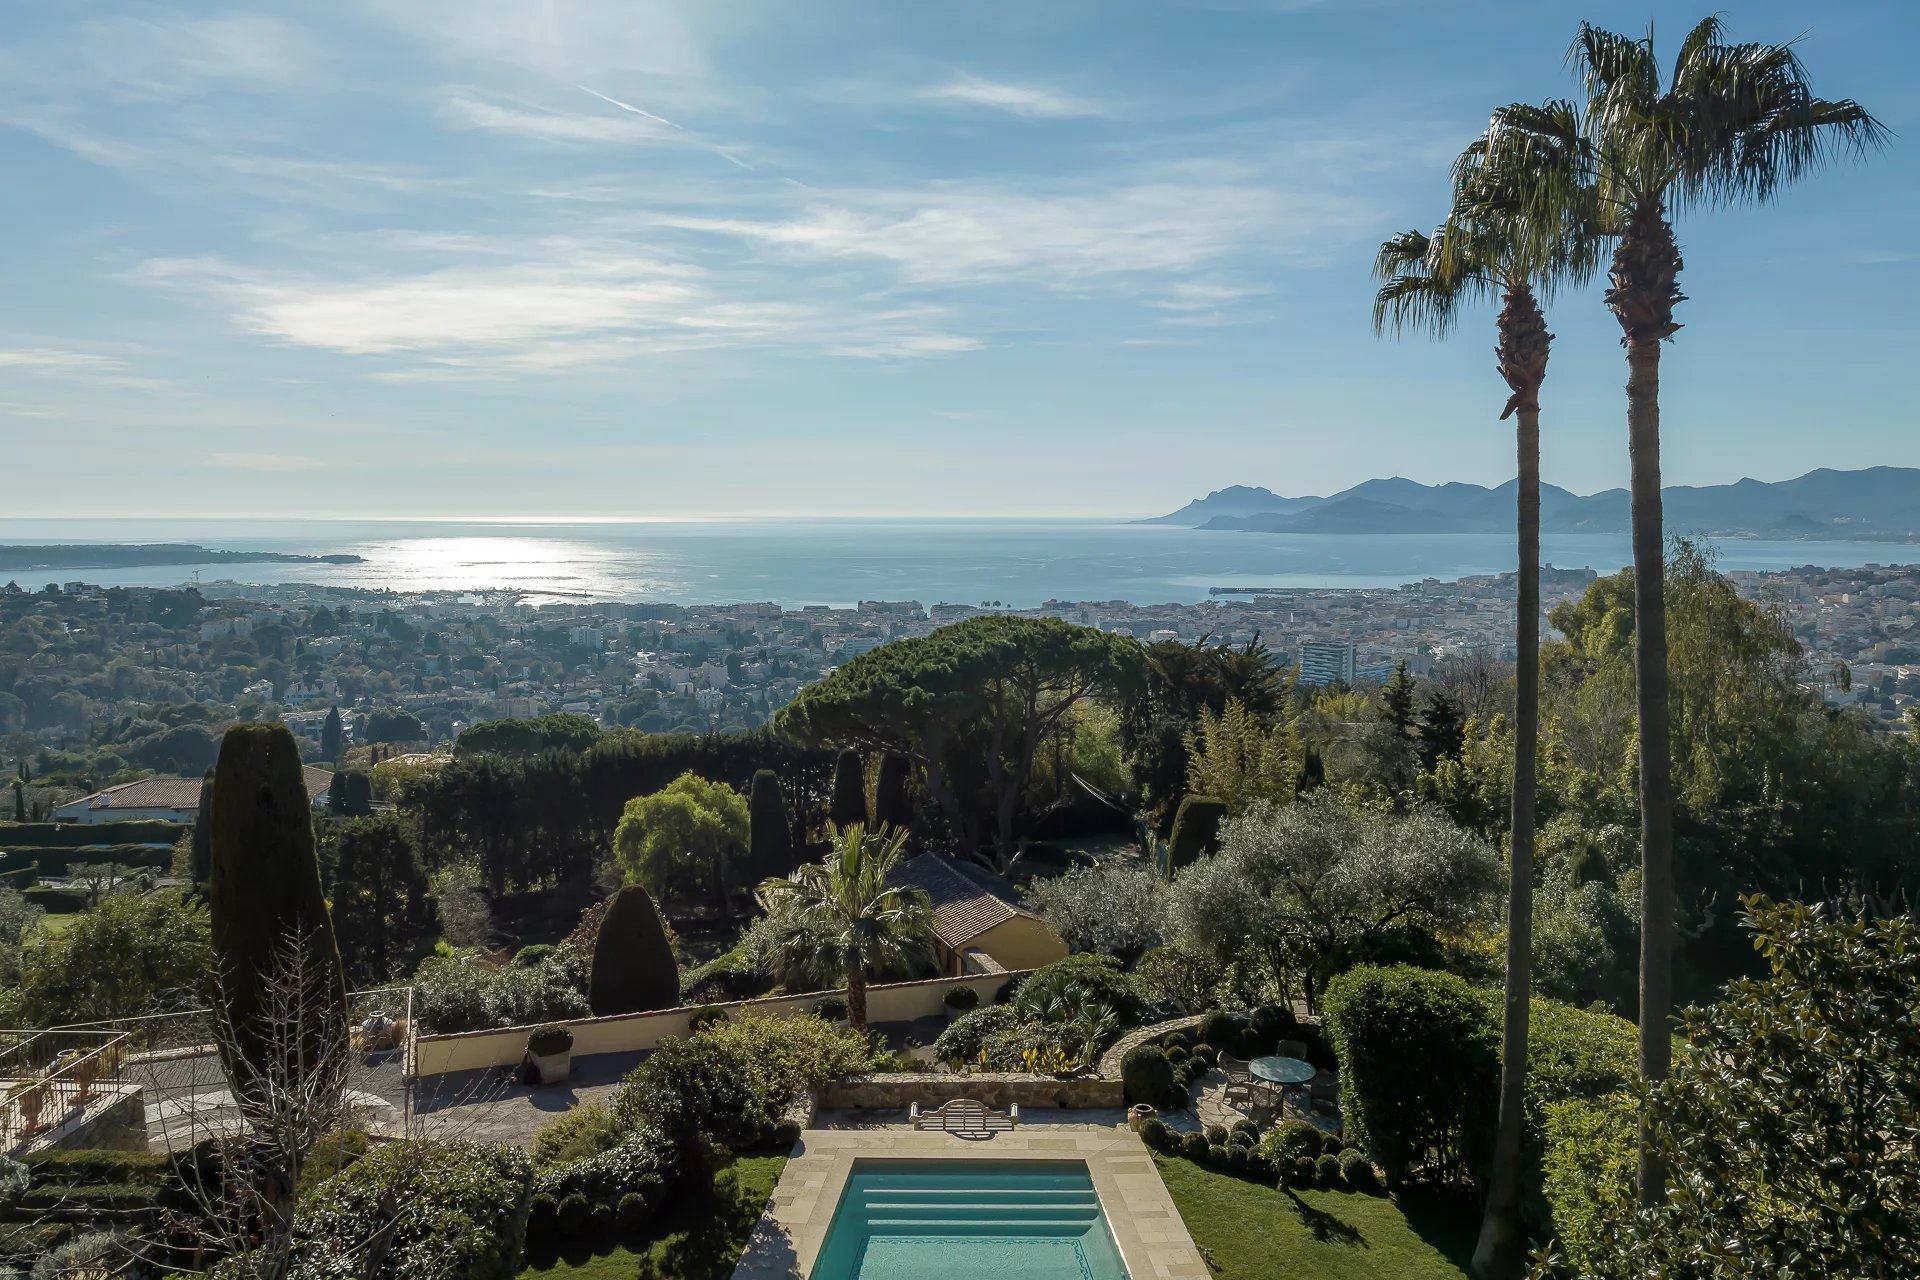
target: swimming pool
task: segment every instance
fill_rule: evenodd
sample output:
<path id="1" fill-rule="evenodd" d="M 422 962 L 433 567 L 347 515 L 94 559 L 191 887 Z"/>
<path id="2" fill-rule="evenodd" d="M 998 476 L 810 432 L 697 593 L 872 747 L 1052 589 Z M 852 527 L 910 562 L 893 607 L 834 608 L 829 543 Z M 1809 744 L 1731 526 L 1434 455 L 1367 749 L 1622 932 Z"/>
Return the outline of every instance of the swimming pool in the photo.
<path id="1" fill-rule="evenodd" d="M 855 1160 L 810 1280 L 1129 1280 L 1084 1161 L 902 1160 Z"/>

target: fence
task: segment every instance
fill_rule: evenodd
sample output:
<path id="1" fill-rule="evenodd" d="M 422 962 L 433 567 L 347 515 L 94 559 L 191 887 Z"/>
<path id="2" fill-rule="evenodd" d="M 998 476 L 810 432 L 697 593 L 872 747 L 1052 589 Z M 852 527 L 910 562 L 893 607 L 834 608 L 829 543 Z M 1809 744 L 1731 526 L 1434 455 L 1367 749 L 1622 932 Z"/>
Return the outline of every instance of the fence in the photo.
<path id="1" fill-rule="evenodd" d="M 0 1104 L 0 1150 L 12 1153 L 43 1131 L 60 1126 L 70 1112 L 83 1111 L 97 1097 L 96 1086 L 103 1082 L 117 1082 L 129 1039 L 123 1032 L 65 1029 L 0 1031 L 0 1083 L 6 1090 Z"/>
<path id="2" fill-rule="evenodd" d="M 479 1069 L 514 1066 L 521 1062 L 532 1027 L 524 1026 L 415 1037 L 413 1044 L 415 1075 L 422 1077 Z M 564 1022 L 574 1033 L 572 1053 L 576 1057 L 598 1054 L 641 1052 L 655 1048 L 665 1038 L 687 1035 L 692 1006 Z M 866 989 L 869 1023 L 905 1022 L 944 1014 L 946 992 L 957 987 L 972 987 L 982 1005 L 991 1003 L 1006 984 L 1027 971 L 969 975 L 916 982 L 871 986 Z M 804 1015 L 827 996 L 845 997 L 843 990 L 716 1004 L 731 1014 L 743 1011 L 778 1017 Z"/>

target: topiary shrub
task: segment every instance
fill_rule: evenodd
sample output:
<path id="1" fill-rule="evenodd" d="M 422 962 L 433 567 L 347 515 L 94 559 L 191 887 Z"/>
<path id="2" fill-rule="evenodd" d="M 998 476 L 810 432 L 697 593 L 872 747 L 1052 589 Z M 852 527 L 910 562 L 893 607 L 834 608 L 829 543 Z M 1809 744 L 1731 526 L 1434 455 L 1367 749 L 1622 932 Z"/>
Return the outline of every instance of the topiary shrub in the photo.
<path id="1" fill-rule="evenodd" d="M 836 1023 L 846 1021 L 848 1016 L 847 1000 L 839 996 L 829 996 L 821 999 L 815 1003 L 812 1010 L 815 1016 L 827 1022 Z"/>
<path id="2" fill-rule="evenodd" d="M 285 724 L 240 724 L 225 732 L 216 766 L 210 819 L 210 925 L 222 1018 L 228 1034 L 218 1037 L 222 1062 L 242 1110 L 257 1119 L 251 1100 L 264 1097 L 263 1077 L 285 1087 L 327 1071 L 347 1052 L 347 1007 L 342 966 L 316 860 L 311 807 L 297 745 Z M 275 988 L 298 983 L 292 998 L 300 1012 L 300 1044 L 287 1044 L 285 1025 L 266 1016 L 290 997 Z"/>
<path id="3" fill-rule="evenodd" d="M 1229 1144 L 1224 1150 L 1224 1166 L 1229 1172 L 1243 1174 L 1248 1171 L 1249 1161 L 1249 1150 L 1246 1146 Z"/>
<path id="4" fill-rule="evenodd" d="M 1163 1046 L 1170 1051 L 1176 1048 L 1184 1050 L 1190 1047 L 1193 1042 L 1191 1037 L 1185 1031 L 1175 1031 L 1168 1034 L 1162 1041 Z"/>
<path id="5" fill-rule="evenodd" d="M 956 986 L 948 989 L 943 996 L 943 1003 L 948 1010 L 961 1013 L 975 1009 L 979 1002 L 978 990 L 970 986 Z"/>
<path id="6" fill-rule="evenodd" d="M 749 867 L 756 880 L 790 875 L 795 866 L 792 844 L 792 830 L 778 777 L 772 770 L 762 769 L 754 773 L 750 784 L 748 800 L 749 816 Z"/>
<path id="7" fill-rule="evenodd" d="M 1309 1122 L 1296 1119 L 1285 1121 L 1269 1130 L 1260 1141 L 1260 1149 L 1279 1165 L 1298 1159 L 1316 1159 L 1321 1153 L 1321 1132 Z"/>
<path id="8" fill-rule="evenodd" d="M 290 1275 L 329 1274 L 339 1259 L 358 1257 L 367 1240 L 391 1224 L 390 1248 L 382 1274 L 418 1280 L 512 1280 L 518 1272 L 533 1196 L 531 1164 L 525 1154 L 504 1146 L 465 1142 L 437 1144 L 410 1142 L 380 1146 L 344 1172 L 320 1185 L 300 1206 Z M 563 1203 L 557 1214 L 564 1224 L 568 1207 Z"/>
<path id="9" fill-rule="evenodd" d="M 1217 1144 L 1209 1143 L 1206 1149 L 1206 1163 L 1211 1167 L 1218 1169 L 1226 1169 L 1228 1162 L 1227 1152 L 1228 1148 L 1223 1144 Z"/>
<path id="10" fill-rule="evenodd" d="M 1216 1010 L 1207 1014 L 1200 1025 L 1198 1036 L 1200 1041 L 1215 1047 L 1230 1046 L 1234 1043 L 1241 1029 L 1249 1025 L 1250 1021 L 1248 1014 L 1238 1011 Z"/>
<path id="11" fill-rule="evenodd" d="M 1357 1150 L 1348 1149 L 1335 1157 L 1343 1180 L 1348 1187 L 1357 1191 L 1372 1193 L 1379 1189 L 1380 1181 L 1374 1166 Z"/>
<path id="12" fill-rule="evenodd" d="M 546 1057 L 570 1052 L 574 1042 L 574 1035 L 571 1029 L 563 1025 L 550 1024 L 536 1028 L 528 1037 L 527 1051 L 537 1057 Z"/>
<path id="13" fill-rule="evenodd" d="M 1141 1121 L 1139 1135 L 1145 1145 L 1154 1150 L 1165 1150 L 1169 1144 L 1168 1135 L 1172 1132 L 1164 1122 L 1156 1116 Z"/>
<path id="14" fill-rule="evenodd" d="M 1228 1138 L 1228 1131 L 1226 1127 L 1218 1124 L 1206 1126 L 1205 1131 L 1209 1145 L 1226 1145 Z"/>
<path id="15" fill-rule="evenodd" d="M 1350 1149 L 1348 1144 L 1339 1133 L 1326 1132 L 1322 1134 L 1321 1145 L 1322 1154 L 1330 1154 L 1339 1155 L 1342 1151 Z"/>
<path id="16" fill-rule="evenodd" d="M 637 1193 L 628 1193 L 620 1198 L 616 1206 L 615 1217 L 621 1230 L 627 1232 L 637 1232 L 651 1221 L 655 1209 L 645 1196 Z"/>
<path id="17" fill-rule="evenodd" d="M 876 780 L 872 823 L 878 829 L 907 829 L 914 825 L 913 803 L 909 792 L 912 765 L 908 757 L 898 752 L 888 752 L 882 756 Z"/>
<path id="18" fill-rule="evenodd" d="M 1189 1054 L 1185 1049 L 1176 1046 L 1164 1049 L 1167 1059 L 1176 1065 L 1187 1061 Z"/>
<path id="19" fill-rule="evenodd" d="M 1290 1165 L 1291 1175 L 1288 1179 L 1288 1185 L 1303 1188 L 1315 1186 L 1319 1179 L 1318 1174 L 1319 1166 L 1316 1158 L 1300 1157 L 1291 1161 Z"/>
<path id="20" fill-rule="evenodd" d="M 1197 1132 L 1188 1132 L 1181 1136 L 1180 1151 L 1185 1158 L 1196 1161 L 1203 1161 L 1207 1155 L 1209 1145 L 1204 1134 Z"/>
<path id="21" fill-rule="evenodd" d="M 1175 872 L 1190 865 L 1201 857 L 1217 851 L 1219 827 L 1227 816 L 1227 805 L 1219 798 L 1189 795 L 1183 798 L 1177 810 L 1168 846 L 1168 853 L 1171 870 Z"/>
<path id="22" fill-rule="evenodd" d="M 586 1229 L 589 1234 L 606 1234 L 614 1224 L 614 1210 L 612 1205 L 602 1202 L 593 1204 L 589 1209 Z"/>
<path id="23" fill-rule="evenodd" d="M 713 1005 L 704 1005 L 694 1010 L 688 1017 L 689 1034 L 696 1034 L 706 1027 L 727 1022 L 730 1016 L 726 1009 Z"/>
<path id="24" fill-rule="evenodd" d="M 590 1209 L 587 1198 L 577 1191 L 564 1196 L 557 1204 L 557 1221 L 560 1234 L 570 1237 L 579 1235 L 586 1227 Z"/>
<path id="25" fill-rule="evenodd" d="M 1260 1006 L 1253 1010 L 1250 1023 L 1261 1035 L 1267 1044 L 1276 1044 L 1281 1040 L 1294 1038 L 1299 1023 L 1290 1006 L 1270 1004 Z"/>
<path id="26" fill-rule="evenodd" d="M 664 1009 L 674 1007 L 679 997 L 679 972 L 665 926 L 651 897 L 640 887 L 632 884 L 618 891 L 608 902 L 595 939 L 588 986 L 588 1000 L 594 1014 L 599 1016 Z"/>
<path id="27" fill-rule="evenodd" d="M 546 1243 L 554 1239 L 558 1228 L 558 1203 L 550 1194 L 537 1193 L 530 1200 L 527 1233 L 530 1242 Z"/>
<path id="28" fill-rule="evenodd" d="M 1164 1052 L 1153 1045 L 1141 1045 L 1130 1050 L 1123 1059 L 1121 1070 L 1126 1105 L 1145 1104 L 1162 1107 L 1177 1088 L 1175 1071 Z"/>
<path id="29" fill-rule="evenodd" d="M 850 747 L 842 750 L 836 758 L 832 779 L 832 788 L 828 815 L 831 823 L 842 830 L 855 825 L 865 826 L 868 820 L 866 797 L 864 764 L 858 751 Z"/>
<path id="30" fill-rule="evenodd" d="M 1230 1144 L 1251 1147 L 1258 1145 L 1259 1135 L 1257 1127 L 1253 1121 L 1243 1118 L 1229 1127 L 1228 1140 Z"/>
<path id="31" fill-rule="evenodd" d="M 1316 1177 L 1323 1185 L 1333 1185 L 1341 1177 L 1341 1163 L 1339 1157 L 1323 1154 L 1316 1159 Z"/>
<path id="32" fill-rule="evenodd" d="M 526 968 L 538 965 L 554 954 L 556 948 L 550 944 L 530 944 L 523 947 L 513 956 L 512 963 L 515 967 Z"/>
<path id="33" fill-rule="evenodd" d="M 1202 1069 L 1209 1069 L 1217 1064 L 1217 1052 L 1213 1046 L 1205 1042 L 1194 1045 L 1190 1055 L 1191 1059 L 1200 1065 Z"/>

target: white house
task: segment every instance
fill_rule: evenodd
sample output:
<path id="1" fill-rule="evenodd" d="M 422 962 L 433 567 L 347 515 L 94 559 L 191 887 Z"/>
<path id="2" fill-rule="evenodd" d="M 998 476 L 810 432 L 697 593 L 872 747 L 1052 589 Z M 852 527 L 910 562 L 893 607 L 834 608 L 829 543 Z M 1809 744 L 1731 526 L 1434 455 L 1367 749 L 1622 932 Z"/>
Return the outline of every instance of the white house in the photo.
<path id="1" fill-rule="evenodd" d="M 157 776 L 111 787 L 54 809 L 53 821 L 91 824 L 135 820 L 155 820 L 191 824 L 197 816 L 201 779 L 188 777 Z M 302 766 L 310 802 L 316 808 L 324 807 L 333 772 L 314 766 Z"/>

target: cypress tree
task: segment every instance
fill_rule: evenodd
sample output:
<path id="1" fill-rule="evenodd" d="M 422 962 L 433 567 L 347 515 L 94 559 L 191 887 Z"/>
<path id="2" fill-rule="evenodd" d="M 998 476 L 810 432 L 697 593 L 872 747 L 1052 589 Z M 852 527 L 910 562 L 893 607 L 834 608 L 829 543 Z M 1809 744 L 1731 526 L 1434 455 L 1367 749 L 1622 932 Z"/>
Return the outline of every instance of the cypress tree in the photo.
<path id="1" fill-rule="evenodd" d="M 335 771 L 330 778 L 327 799 L 327 811 L 330 816 L 344 816 L 346 812 L 346 771 Z"/>
<path id="2" fill-rule="evenodd" d="M 14 815 L 14 822 L 24 823 L 28 820 L 22 782 L 16 781 L 13 785 Z"/>
<path id="3" fill-rule="evenodd" d="M 839 829 L 867 823 L 864 765 L 859 752 L 851 747 L 840 751 L 835 763 L 828 819 Z"/>
<path id="4" fill-rule="evenodd" d="M 370 775 L 364 770 L 353 770 L 345 774 L 343 815 L 350 817 L 363 817 L 372 814 L 372 792 Z"/>
<path id="5" fill-rule="evenodd" d="M 213 770 L 208 768 L 203 778 L 199 796 L 198 808 L 191 839 L 190 862 L 190 876 L 195 885 L 206 884 L 211 872 L 211 845 Z"/>
<path id="6" fill-rule="evenodd" d="M 909 789 L 911 763 L 905 755 L 897 752 L 888 752 L 882 756 L 877 778 L 873 820 L 876 828 L 905 830 L 913 827 L 914 815 Z"/>
<path id="7" fill-rule="evenodd" d="M 1177 811 L 1169 844 L 1170 869 L 1176 872 L 1217 848 L 1219 826 L 1227 815 L 1227 806 L 1219 798 L 1189 795 L 1184 797 Z"/>
<path id="8" fill-rule="evenodd" d="M 770 769 L 760 769 L 752 776 L 749 794 L 749 866 L 755 879 L 789 875 L 795 866 L 787 811 L 777 775 Z"/>
<path id="9" fill-rule="evenodd" d="M 337 761 L 342 755 L 344 748 L 344 728 L 338 705 L 333 705 L 324 723 L 321 736 L 321 756 L 330 763 Z"/>
<path id="10" fill-rule="evenodd" d="M 232 1043 L 220 1045 L 224 1067 L 244 1111 L 256 1080 L 265 1075 L 287 1080 L 346 1051 L 346 1003 L 342 967 L 319 875 L 310 809 L 297 744 L 283 724 L 240 724 L 226 731 L 216 764 L 210 804 L 210 924 L 224 1020 Z M 273 1029 L 263 1023 L 273 981 L 289 977 L 285 962 L 290 945 L 299 946 L 301 988 L 296 994 L 303 1026 L 297 1061 L 271 1064 Z"/>
<path id="11" fill-rule="evenodd" d="M 589 979 L 589 1005 L 596 1016 L 666 1009 L 678 1004 L 680 996 L 679 972 L 665 926 L 651 897 L 640 886 L 626 886 L 609 900 L 596 936 Z"/>

